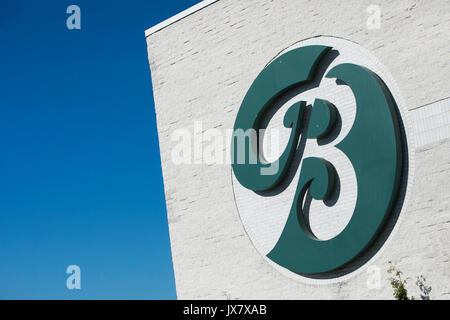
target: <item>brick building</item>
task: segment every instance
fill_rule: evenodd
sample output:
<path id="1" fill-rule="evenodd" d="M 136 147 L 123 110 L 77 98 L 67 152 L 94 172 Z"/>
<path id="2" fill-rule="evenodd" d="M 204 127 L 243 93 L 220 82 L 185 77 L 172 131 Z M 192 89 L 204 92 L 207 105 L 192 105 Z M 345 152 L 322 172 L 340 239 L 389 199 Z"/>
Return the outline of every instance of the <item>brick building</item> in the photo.
<path id="1" fill-rule="evenodd" d="M 415 283 L 416 276 L 424 275 L 432 288 L 431 299 L 450 299 L 450 80 L 450 44 L 447 36 L 450 31 L 450 2 L 445 0 L 401 1 L 365 1 L 247 0 L 212 0 L 203 2 L 146 31 L 156 113 L 172 252 L 178 299 L 390 299 L 393 292 L 387 280 L 388 261 L 393 261 L 409 280 L 408 287 L 410 294 L 419 297 L 420 293 Z M 281 189 L 262 194 L 243 187 L 236 178 L 229 161 L 230 131 L 234 127 L 238 111 L 253 82 L 270 63 L 297 48 L 319 45 L 332 47 L 333 52 L 324 58 L 317 72 L 323 74 L 339 64 L 352 63 L 369 69 L 381 78 L 394 97 L 400 121 L 402 164 L 398 194 L 386 220 L 372 242 L 352 260 L 336 269 L 316 274 L 294 272 L 269 259 L 267 255 L 277 242 L 285 224 L 296 190 L 296 183 L 289 183 Z M 321 144 L 306 140 L 301 153 L 296 155 L 298 166 L 287 173 L 290 182 L 298 180 L 302 161 L 307 156 L 319 155 L 332 162 L 339 176 L 339 190 L 329 204 L 314 200 L 310 204 L 309 222 L 316 237 L 325 241 L 340 235 L 349 223 L 359 195 L 357 178 L 351 161 L 334 149 L 336 143 Z M 277 107 L 266 120 L 267 127 L 279 129 L 281 145 L 287 143 L 291 131 L 281 125 L 290 101 L 301 99 L 312 105 L 318 96 L 332 101 L 341 116 L 335 142 L 344 139 L 352 127 L 356 115 L 355 99 L 348 88 L 322 78 L 308 90 L 294 91 L 280 98 Z M 183 133 L 191 137 L 183 142 L 185 160 L 175 161 L 174 152 L 180 145 Z M 205 154 L 214 139 L 216 148 L 213 159 Z"/>

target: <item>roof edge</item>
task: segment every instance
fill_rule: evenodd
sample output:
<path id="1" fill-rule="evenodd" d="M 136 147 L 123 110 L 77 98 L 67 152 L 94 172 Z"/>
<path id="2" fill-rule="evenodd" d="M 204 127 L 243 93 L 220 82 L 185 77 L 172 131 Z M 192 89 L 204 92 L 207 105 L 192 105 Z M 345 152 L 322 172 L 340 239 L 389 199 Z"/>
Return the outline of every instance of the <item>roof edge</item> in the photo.
<path id="1" fill-rule="evenodd" d="M 206 7 L 215 2 L 220 1 L 218 0 L 203 0 L 197 4 L 173 16 L 168 19 L 161 22 L 150 28 L 145 31 L 145 37 L 147 37 L 156 32 L 182 19 Z"/>

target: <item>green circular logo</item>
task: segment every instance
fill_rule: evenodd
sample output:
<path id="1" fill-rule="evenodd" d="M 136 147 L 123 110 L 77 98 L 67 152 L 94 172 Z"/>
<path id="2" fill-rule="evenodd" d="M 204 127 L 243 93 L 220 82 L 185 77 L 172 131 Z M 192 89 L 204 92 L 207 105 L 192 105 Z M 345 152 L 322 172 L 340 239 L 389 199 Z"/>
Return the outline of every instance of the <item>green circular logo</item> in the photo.
<path id="1" fill-rule="evenodd" d="M 301 274 L 316 274 L 332 271 L 345 265 L 362 253 L 377 236 L 393 209 L 399 188 L 402 169 L 402 141 L 399 115 L 396 103 L 388 88 L 379 76 L 364 66 L 351 63 L 342 63 L 331 68 L 323 77 L 335 79 L 337 84 L 350 87 L 356 103 L 356 115 L 352 126 L 345 138 L 335 145 L 350 161 L 356 175 L 357 187 L 356 203 L 351 218 L 343 230 L 333 238 L 326 240 L 318 239 L 311 230 L 308 220 L 304 213 L 303 204 L 308 191 L 313 199 L 327 201 L 335 188 L 338 174 L 333 164 L 324 157 L 309 157 L 303 158 L 295 193 L 285 225 L 276 243 L 267 255 L 270 260 L 293 272 Z M 267 163 L 261 155 L 259 133 L 268 110 L 289 90 L 302 86 L 306 87 L 318 76 L 320 64 L 333 47 L 319 45 L 310 45 L 291 50 L 272 61 L 256 78 L 245 96 L 236 118 L 232 140 L 232 168 L 236 179 L 243 187 L 258 193 L 276 189 L 286 178 L 299 146 L 300 136 L 325 142 L 336 125 L 341 107 L 319 97 L 309 106 L 305 100 L 294 103 L 285 114 L 283 124 L 291 130 L 288 142 L 284 150 L 276 161 Z"/>

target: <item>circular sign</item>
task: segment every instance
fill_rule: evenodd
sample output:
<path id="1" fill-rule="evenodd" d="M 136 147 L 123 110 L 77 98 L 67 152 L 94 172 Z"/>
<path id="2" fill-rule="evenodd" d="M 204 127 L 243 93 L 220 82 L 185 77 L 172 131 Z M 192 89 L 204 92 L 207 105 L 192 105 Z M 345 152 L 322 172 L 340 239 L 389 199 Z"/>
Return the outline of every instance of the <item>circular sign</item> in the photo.
<path id="1" fill-rule="evenodd" d="M 320 37 L 304 41 L 286 50 L 266 66 L 254 81 L 243 100 L 236 118 L 232 141 L 232 166 L 235 197 L 241 219 L 248 234 L 258 251 L 276 268 L 295 277 L 332 278 L 341 270 L 362 256 L 378 237 L 396 209 L 401 209 L 405 177 L 408 173 L 409 157 L 400 96 L 391 76 L 375 57 L 354 43 L 336 38 Z"/>

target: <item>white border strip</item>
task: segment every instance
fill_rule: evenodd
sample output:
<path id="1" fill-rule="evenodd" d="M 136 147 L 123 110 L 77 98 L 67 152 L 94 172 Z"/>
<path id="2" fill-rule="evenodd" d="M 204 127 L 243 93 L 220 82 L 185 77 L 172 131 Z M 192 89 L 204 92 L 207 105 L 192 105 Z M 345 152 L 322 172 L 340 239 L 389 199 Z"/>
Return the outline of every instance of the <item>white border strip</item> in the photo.
<path id="1" fill-rule="evenodd" d="M 150 28 L 145 31 L 145 36 L 147 37 L 156 32 L 182 19 L 189 15 L 206 7 L 213 3 L 219 1 L 217 0 L 204 0 L 199 3 L 185 10 L 166 20 Z"/>

